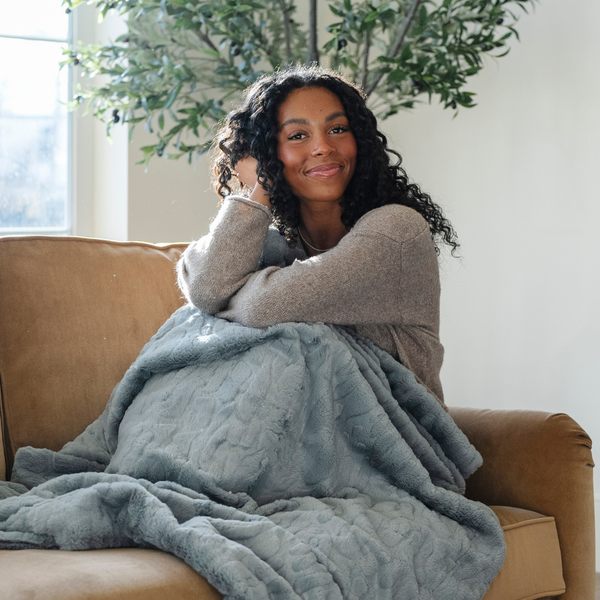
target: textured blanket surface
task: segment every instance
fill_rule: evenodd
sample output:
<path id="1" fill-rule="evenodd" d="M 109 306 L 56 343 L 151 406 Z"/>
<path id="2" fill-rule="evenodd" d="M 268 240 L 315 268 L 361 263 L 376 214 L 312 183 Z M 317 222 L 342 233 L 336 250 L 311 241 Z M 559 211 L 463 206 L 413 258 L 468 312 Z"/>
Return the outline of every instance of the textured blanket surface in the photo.
<path id="1" fill-rule="evenodd" d="M 436 400 L 415 379 L 412 373 L 378 348 L 341 327 L 287 323 L 263 330 L 252 329 L 204 315 L 190 305 L 176 311 L 148 344 L 117 386 L 102 416 L 59 452 L 24 447 L 16 455 L 12 484 L 0 484 L 0 548 L 52 548 L 77 550 L 110 547 L 154 547 L 176 554 L 209 580 L 226 598 L 263 599 L 480 599 L 503 563 L 505 550 L 502 530 L 492 510 L 463 496 L 465 479 L 482 463 L 479 455 Z"/>

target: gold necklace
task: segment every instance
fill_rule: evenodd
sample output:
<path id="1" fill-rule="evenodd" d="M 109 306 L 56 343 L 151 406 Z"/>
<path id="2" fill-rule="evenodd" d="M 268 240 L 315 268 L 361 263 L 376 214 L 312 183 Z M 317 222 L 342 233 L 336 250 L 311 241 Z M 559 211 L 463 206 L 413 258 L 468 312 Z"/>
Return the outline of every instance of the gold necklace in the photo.
<path id="1" fill-rule="evenodd" d="M 312 250 L 318 253 L 323 253 L 329 250 L 331 248 L 325 249 L 319 249 L 311 245 L 303 236 L 300 229 L 298 227 L 298 232 L 302 241 Z"/>

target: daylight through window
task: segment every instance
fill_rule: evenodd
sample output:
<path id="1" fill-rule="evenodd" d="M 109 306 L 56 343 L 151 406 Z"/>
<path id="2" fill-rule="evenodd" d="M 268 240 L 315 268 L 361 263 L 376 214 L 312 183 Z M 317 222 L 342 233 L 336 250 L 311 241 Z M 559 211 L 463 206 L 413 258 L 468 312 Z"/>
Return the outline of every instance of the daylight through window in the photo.
<path id="1" fill-rule="evenodd" d="M 0 135 L 0 235 L 26 233 L 68 233 L 70 229 L 70 167 L 69 162 L 70 116 L 64 103 L 69 100 L 69 72 L 67 68 L 59 71 L 58 65 L 62 58 L 62 48 L 70 42 L 70 19 L 61 5 L 61 0 L 36 0 L 27 3 L 27 9 L 20 3 L 2 3 L 0 10 Z"/>

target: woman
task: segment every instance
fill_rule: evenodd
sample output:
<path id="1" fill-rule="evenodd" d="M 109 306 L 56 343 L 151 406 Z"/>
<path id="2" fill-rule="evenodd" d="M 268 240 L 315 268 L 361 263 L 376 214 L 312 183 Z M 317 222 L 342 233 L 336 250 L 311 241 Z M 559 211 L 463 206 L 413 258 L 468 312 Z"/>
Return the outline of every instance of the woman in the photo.
<path id="1" fill-rule="evenodd" d="M 207 313 L 251 327 L 265 327 L 284 322 L 323 322 L 350 326 L 409 368 L 443 406 L 443 394 L 439 376 L 444 351 L 439 339 L 439 282 L 436 241 L 441 240 L 456 249 L 455 233 L 437 205 L 415 185 L 408 182 L 397 153 L 390 151 L 362 92 L 339 75 L 316 67 L 297 67 L 261 79 L 248 89 L 242 106 L 231 112 L 218 136 L 218 152 L 215 159 L 216 189 L 225 201 L 208 235 L 189 246 L 178 265 L 180 287 L 189 301 Z M 291 248 L 283 265 L 259 268 L 263 247 L 272 221 Z M 228 195 L 234 167 L 242 187 L 252 189 L 249 195 Z M 389 155 L 398 156 L 398 164 L 393 164 Z"/>
<path id="2" fill-rule="evenodd" d="M 336 598 L 480 600 L 505 560 L 504 534 L 493 511 L 464 497 L 465 481 L 482 459 L 438 402 L 391 356 L 339 324 L 352 327 L 404 362 L 442 402 L 438 373 L 443 351 L 438 339 L 439 280 L 433 234 L 453 243 L 451 228 L 429 198 L 408 184 L 400 168 L 389 164 L 384 140 L 358 91 L 339 77 L 316 69 L 295 69 L 261 80 L 250 91 L 242 108 L 232 113 L 220 137 L 219 192 L 225 196 L 234 164 L 242 181 L 253 188 L 249 196 L 228 196 L 208 235 L 189 247 L 179 265 L 181 285 L 194 305 L 181 306 L 150 341 L 115 390 L 102 416 L 60 452 L 22 448 L 15 457 L 14 481 L 38 488 L 6 500 L 0 510 L 0 548 L 47 548 L 154 547 L 180 556 L 227 598 L 295 600 Z M 256 327 L 275 326 L 263 331 L 209 316 L 205 312 Z M 273 218 L 286 238 L 269 227 Z"/>

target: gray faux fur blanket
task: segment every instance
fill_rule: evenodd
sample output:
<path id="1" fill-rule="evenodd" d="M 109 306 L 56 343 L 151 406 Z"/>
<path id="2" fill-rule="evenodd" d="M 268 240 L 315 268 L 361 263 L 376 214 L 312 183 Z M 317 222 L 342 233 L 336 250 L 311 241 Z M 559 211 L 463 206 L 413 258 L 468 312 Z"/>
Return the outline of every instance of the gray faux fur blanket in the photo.
<path id="1" fill-rule="evenodd" d="M 464 479 L 482 463 L 479 455 L 437 401 L 415 379 L 412 373 L 378 348 L 341 327 L 287 323 L 263 330 L 252 329 L 205 315 L 189 305 L 179 309 L 155 335 L 115 389 L 102 416 L 59 452 L 24 447 L 17 453 L 12 484 L 0 484 L 0 548 L 52 548 L 76 550 L 131 546 L 163 549 L 182 558 L 229 599 L 395 599 L 480 600 L 504 561 L 504 533 L 491 509 L 464 498 Z"/>

